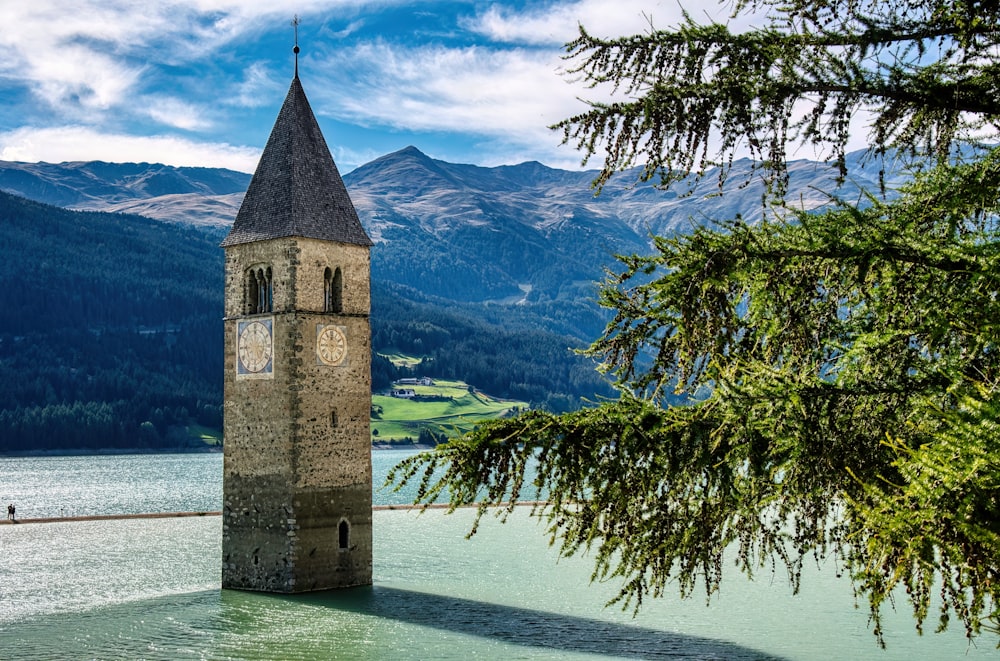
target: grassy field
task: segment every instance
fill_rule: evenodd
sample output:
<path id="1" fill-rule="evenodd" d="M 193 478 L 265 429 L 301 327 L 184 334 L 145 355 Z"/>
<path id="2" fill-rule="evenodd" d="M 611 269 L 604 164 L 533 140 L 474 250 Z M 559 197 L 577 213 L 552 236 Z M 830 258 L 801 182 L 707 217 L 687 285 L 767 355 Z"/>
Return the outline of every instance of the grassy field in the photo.
<path id="1" fill-rule="evenodd" d="M 222 442 L 222 437 L 220 431 L 207 427 L 199 425 L 189 425 L 186 430 L 190 436 L 202 440 L 206 445 L 213 446 L 219 446 Z"/>
<path id="2" fill-rule="evenodd" d="M 422 358 L 414 357 L 399 353 L 380 353 L 397 367 L 414 367 L 422 363 Z"/>
<path id="3" fill-rule="evenodd" d="M 526 402 L 496 399 L 479 392 L 470 392 L 468 385 L 458 381 L 435 381 L 435 386 L 404 386 L 414 390 L 417 395 L 433 397 L 438 401 L 418 401 L 373 394 L 372 403 L 374 412 L 371 423 L 373 442 L 405 442 L 405 438 L 416 442 L 422 428 L 437 434 L 452 436 L 466 432 L 482 421 L 508 415 L 515 410 L 527 408 Z"/>

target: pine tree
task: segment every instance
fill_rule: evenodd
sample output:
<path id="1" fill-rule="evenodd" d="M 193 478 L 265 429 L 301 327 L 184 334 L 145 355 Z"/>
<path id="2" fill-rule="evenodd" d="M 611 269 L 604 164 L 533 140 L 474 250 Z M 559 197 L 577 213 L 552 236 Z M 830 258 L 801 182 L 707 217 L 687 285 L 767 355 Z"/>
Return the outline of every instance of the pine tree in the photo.
<path id="1" fill-rule="evenodd" d="M 1000 111 L 1000 5 L 994 2 L 833 0 L 826 2 L 761 0 L 737 3 L 735 11 L 767 13 L 766 26 L 741 32 L 687 18 L 677 29 L 605 41 L 582 31 L 568 49 L 574 72 L 596 88 L 610 83 L 625 100 L 592 103 L 588 111 L 556 125 L 587 157 L 605 156 L 598 189 L 614 172 L 644 162 L 643 177 L 665 186 L 719 164 L 724 195 L 728 163 L 746 149 L 769 182 L 769 218 L 755 226 L 730 218 L 686 236 L 656 237 L 652 256 L 624 256 L 599 296 L 615 317 L 589 350 L 619 385 L 619 399 L 563 415 L 532 412 L 490 424 L 404 464 L 391 480 L 423 479 L 420 497 L 426 503 L 446 492 L 453 506 L 479 500 L 482 509 L 522 495 L 549 500 L 537 510 L 565 554 L 593 550 L 597 577 L 621 579 L 620 602 L 638 608 L 645 597 L 662 595 L 672 580 L 686 597 L 701 583 L 713 594 L 722 579 L 724 552 L 737 551 L 737 567 L 750 577 L 774 565 L 785 567 L 796 589 L 804 561 L 834 557 L 869 601 L 876 635 L 881 643 L 881 608 L 902 587 L 922 628 L 939 593 L 938 627 L 956 617 L 970 637 L 1000 627 L 1000 366 L 1000 150 L 977 143 L 995 138 Z M 849 177 L 845 152 L 858 119 L 870 119 L 871 158 L 908 157 L 915 170 L 911 181 L 897 191 L 873 191 L 856 205 L 835 199 L 820 213 L 784 206 L 787 155 L 796 144 L 822 149 Z"/>

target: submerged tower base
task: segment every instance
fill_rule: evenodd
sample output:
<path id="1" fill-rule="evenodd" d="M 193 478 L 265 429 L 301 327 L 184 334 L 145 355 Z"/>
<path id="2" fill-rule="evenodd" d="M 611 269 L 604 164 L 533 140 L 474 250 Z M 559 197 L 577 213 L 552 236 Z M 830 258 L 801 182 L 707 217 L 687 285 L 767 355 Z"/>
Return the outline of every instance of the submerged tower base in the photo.
<path id="1" fill-rule="evenodd" d="M 292 495 L 284 484 L 273 480 L 231 478 L 224 511 L 222 587 L 234 589 L 286 593 L 342 588 L 372 584 L 372 550 L 371 519 L 358 515 L 371 510 L 371 494 L 369 485 L 359 485 L 351 490 L 342 488 L 302 490 Z"/>

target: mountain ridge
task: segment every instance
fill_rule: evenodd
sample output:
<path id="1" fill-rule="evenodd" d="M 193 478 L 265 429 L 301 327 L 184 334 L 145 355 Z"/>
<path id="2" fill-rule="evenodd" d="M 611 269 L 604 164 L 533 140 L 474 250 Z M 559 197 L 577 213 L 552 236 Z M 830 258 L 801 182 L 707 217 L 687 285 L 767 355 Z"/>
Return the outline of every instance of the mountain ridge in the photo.
<path id="1" fill-rule="evenodd" d="M 754 176 L 751 161 L 735 161 L 728 180 L 741 183 L 719 196 L 716 172 L 678 182 L 680 193 L 637 182 L 638 170 L 628 170 L 611 179 L 596 197 L 592 184 L 598 172 L 561 170 L 533 161 L 493 167 L 451 163 L 430 157 L 412 145 L 377 158 L 342 176 L 361 220 L 374 243 L 372 263 L 373 278 L 404 285 L 435 300 L 474 305 L 520 305 L 521 311 L 536 310 L 536 324 L 561 316 L 564 321 L 552 327 L 582 339 L 592 339 L 603 327 L 599 311 L 593 309 L 595 286 L 618 255 L 648 252 L 651 234 L 685 233 L 698 224 L 740 216 L 751 223 L 763 214 L 764 183 Z M 174 167 L 157 164 L 111 164 L 97 161 L 56 164 L 0 163 L 0 189 L 67 208 L 132 213 L 193 226 L 221 239 L 232 223 L 251 175 L 230 170 Z M 836 170 L 829 164 L 799 159 L 789 164 L 789 196 L 810 209 L 830 202 L 828 191 L 850 198 L 862 189 L 876 190 L 879 184 L 876 168 L 852 168 L 852 179 L 838 184 Z M 570 308 L 582 318 L 578 325 L 567 323 Z M 862 151 L 848 157 L 857 167 Z M 590 301 L 591 311 L 584 313 L 580 301 Z"/>
<path id="2" fill-rule="evenodd" d="M 57 163 L 29 163 L 0 161 L 0 190 L 33 200 L 72 209 L 102 211 L 113 205 L 132 200 L 143 200 L 171 194 L 225 195 L 245 191 L 251 175 L 221 168 L 195 167 L 177 167 L 154 163 L 110 163 L 102 161 L 80 161 Z"/>
<path id="3" fill-rule="evenodd" d="M 717 170 L 710 170 L 700 179 L 689 178 L 674 185 L 683 192 L 661 190 L 648 182 L 638 182 L 638 166 L 615 175 L 597 196 L 592 186 L 597 170 L 559 170 L 535 161 L 490 167 L 453 163 L 431 158 L 412 145 L 376 158 L 343 176 L 357 187 L 357 195 L 375 194 L 414 198 L 433 192 L 517 193 L 534 192 L 550 204 L 559 202 L 592 210 L 603 209 L 603 218 L 618 215 L 637 233 L 671 233 L 689 217 L 702 215 L 722 219 L 732 217 L 731 209 L 738 208 L 741 216 L 751 222 L 759 218 L 765 207 L 760 202 L 765 183 L 750 175 L 752 162 L 744 159 L 734 162 L 728 181 L 741 183 L 719 196 Z M 74 209 L 128 212 L 127 204 L 142 202 L 149 215 L 169 219 L 169 210 L 178 206 L 189 195 L 228 201 L 228 207 L 236 206 L 252 175 L 220 168 L 166 166 L 158 163 L 109 163 L 101 161 L 51 163 L 0 162 L 0 189 L 29 199 Z M 866 149 L 848 154 L 853 181 L 836 182 L 838 173 L 832 164 L 804 159 L 789 161 L 789 190 L 810 208 L 829 201 L 828 193 L 865 189 L 876 190 L 882 164 L 876 169 L 863 162 Z M 204 211 L 201 224 L 231 224 L 232 214 Z M 644 210 L 642 214 L 634 213 L 637 204 Z M 690 213 L 696 206 L 700 213 Z"/>
<path id="4" fill-rule="evenodd" d="M 0 190 L 13 188 L 45 199 L 34 201 L 0 191 L 0 246 L 6 257 L 0 266 L 0 392 L 0 451 L 55 448 L 113 447 L 185 447 L 193 424 L 217 429 L 221 415 L 222 238 L 236 214 L 249 175 L 206 168 L 172 168 L 161 164 L 64 163 L 60 164 L 0 164 Z M 616 266 L 615 255 L 649 252 L 649 232 L 672 233 L 709 219 L 730 218 L 741 208 L 745 217 L 762 208 L 760 190 L 749 184 L 723 202 L 710 178 L 692 182 L 688 197 L 628 181 L 626 172 L 595 198 L 591 183 L 595 173 L 558 170 L 535 162 L 491 168 L 435 160 L 412 147 L 379 158 L 343 177 L 364 225 L 376 242 L 372 250 L 372 383 L 388 384 L 400 374 L 379 351 L 422 357 L 421 374 L 464 381 L 489 392 L 558 411 L 614 394 L 591 360 L 573 353 L 602 332 L 608 313 L 596 304 L 596 281 Z M 836 176 L 828 166 L 796 161 L 790 168 L 791 181 L 811 195 Z M 62 205 L 94 206 L 113 211 L 70 211 Z M 871 185 L 864 177 L 851 183 L 857 189 Z"/>

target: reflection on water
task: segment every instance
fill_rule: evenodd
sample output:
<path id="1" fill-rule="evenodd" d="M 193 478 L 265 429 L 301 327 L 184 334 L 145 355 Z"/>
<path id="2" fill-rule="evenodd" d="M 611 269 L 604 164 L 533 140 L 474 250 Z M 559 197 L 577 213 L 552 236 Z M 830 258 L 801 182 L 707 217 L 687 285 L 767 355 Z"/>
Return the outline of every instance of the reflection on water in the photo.
<path id="1" fill-rule="evenodd" d="M 764 575 L 752 584 L 733 574 L 709 608 L 698 598 L 682 602 L 672 595 L 647 602 L 639 616 L 604 606 L 617 590 L 615 583 L 589 584 L 591 561 L 586 558 L 559 559 L 536 522 L 519 509 L 504 526 L 488 517 L 472 540 L 465 540 L 474 513 L 466 509 L 449 516 L 437 510 L 420 515 L 410 510 L 374 512 L 375 586 L 339 592 L 283 596 L 219 590 L 221 517 L 81 522 L 0 526 L 0 659 L 461 659 L 585 659 L 628 658 L 671 659 L 996 659 L 995 638 L 969 648 L 960 631 L 917 637 L 907 611 L 888 617 L 887 651 L 879 651 L 868 628 L 866 611 L 855 609 L 849 585 L 827 569 L 806 571 L 801 595 L 793 596 L 783 578 Z M 177 491 L 201 487 L 184 486 L 182 476 L 201 469 L 178 465 Z M 75 478 L 86 488 L 86 461 L 81 459 Z M 195 464 L 217 459 L 193 458 Z"/>

